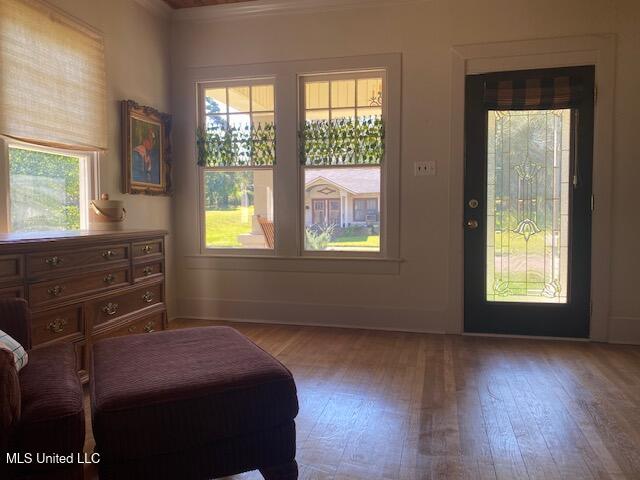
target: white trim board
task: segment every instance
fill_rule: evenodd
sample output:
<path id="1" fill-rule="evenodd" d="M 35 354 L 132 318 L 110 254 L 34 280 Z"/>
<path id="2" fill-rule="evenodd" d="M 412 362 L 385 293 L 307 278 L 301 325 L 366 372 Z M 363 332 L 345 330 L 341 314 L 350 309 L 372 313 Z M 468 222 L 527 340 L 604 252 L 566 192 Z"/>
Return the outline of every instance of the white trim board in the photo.
<path id="1" fill-rule="evenodd" d="M 450 333 L 462 333 L 464 329 L 464 233 L 462 228 L 464 217 L 464 141 L 465 75 L 501 71 L 586 65 L 595 65 L 598 97 L 595 109 L 593 172 L 593 191 L 596 206 L 592 220 L 591 296 L 592 308 L 590 338 L 597 341 L 608 341 L 610 337 L 609 307 L 610 303 L 610 264 L 613 150 L 613 123 L 615 80 L 615 36 L 611 34 L 525 40 L 454 46 L 451 51 L 451 108 L 450 181 L 450 236 L 451 240 L 450 265 Z"/>
<path id="2" fill-rule="evenodd" d="M 294 325 L 334 327 L 441 334 L 445 333 L 443 322 L 444 312 L 396 307 L 299 303 L 263 300 L 192 298 L 178 299 L 178 314 L 172 318 L 185 318 Z"/>
<path id="3" fill-rule="evenodd" d="M 255 1 L 171 10 L 171 18 L 175 21 L 183 22 L 187 21 L 205 22 L 238 19 L 244 19 L 268 15 L 295 14 L 309 14 L 332 11 L 341 11 L 359 8 L 386 7 L 395 7 L 427 2 L 432 0 L 255 0 Z M 155 3 L 162 0 L 135 0 L 146 3 Z"/>

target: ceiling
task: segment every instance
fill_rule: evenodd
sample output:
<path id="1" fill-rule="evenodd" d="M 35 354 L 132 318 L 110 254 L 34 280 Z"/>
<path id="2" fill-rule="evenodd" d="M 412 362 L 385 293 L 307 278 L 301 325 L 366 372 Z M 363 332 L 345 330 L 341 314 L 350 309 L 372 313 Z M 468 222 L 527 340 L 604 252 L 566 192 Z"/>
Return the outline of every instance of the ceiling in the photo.
<path id="1" fill-rule="evenodd" d="M 188 8 L 195 7 L 213 5 L 217 5 L 255 1 L 253 0 L 163 0 L 168 4 L 174 9 Z"/>

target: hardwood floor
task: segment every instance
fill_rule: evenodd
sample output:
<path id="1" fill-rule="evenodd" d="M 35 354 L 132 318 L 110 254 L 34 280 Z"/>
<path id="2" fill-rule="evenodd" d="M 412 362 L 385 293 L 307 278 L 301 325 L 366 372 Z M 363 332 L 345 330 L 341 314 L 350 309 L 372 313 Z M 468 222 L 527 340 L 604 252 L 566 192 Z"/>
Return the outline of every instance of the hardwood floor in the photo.
<path id="1" fill-rule="evenodd" d="M 297 418 L 298 447 L 297 454 L 301 479 L 583 479 L 640 479 L 640 347 L 587 343 L 418 334 L 345 329 L 248 324 L 231 324 L 279 359 L 292 370 L 299 390 L 300 412 Z M 204 321 L 173 321 L 172 328 L 212 324 Z M 232 478 L 237 479 L 262 479 L 255 471 Z M 87 451 L 93 449 L 93 438 L 87 437 Z M 90 470 L 86 478 L 96 478 Z"/>

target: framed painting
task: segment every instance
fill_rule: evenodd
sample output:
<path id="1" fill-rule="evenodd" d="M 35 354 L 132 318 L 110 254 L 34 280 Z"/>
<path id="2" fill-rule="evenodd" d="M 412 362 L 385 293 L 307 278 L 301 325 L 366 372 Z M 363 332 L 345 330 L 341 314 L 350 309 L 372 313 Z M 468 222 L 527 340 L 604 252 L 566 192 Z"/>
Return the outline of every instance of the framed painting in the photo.
<path id="1" fill-rule="evenodd" d="M 169 195 L 171 191 L 171 145 L 170 141 L 171 125 L 171 115 L 160 112 L 148 106 L 141 106 L 129 99 L 121 102 L 122 116 L 122 144 L 123 192 L 135 194 Z"/>

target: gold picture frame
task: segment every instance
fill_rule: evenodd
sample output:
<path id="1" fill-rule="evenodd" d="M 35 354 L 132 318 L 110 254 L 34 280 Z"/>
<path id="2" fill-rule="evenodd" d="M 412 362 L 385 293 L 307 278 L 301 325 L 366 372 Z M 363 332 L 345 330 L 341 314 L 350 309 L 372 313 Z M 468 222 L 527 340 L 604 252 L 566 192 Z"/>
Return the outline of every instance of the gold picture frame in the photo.
<path id="1" fill-rule="evenodd" d="M 171 195 L 171 115 L 160 112 L 152 107 L 142 106 L 131 100 L 125 100 L 121 102 L 122 123 L 122 145 L 123 193 L 157 195 Z"/>

